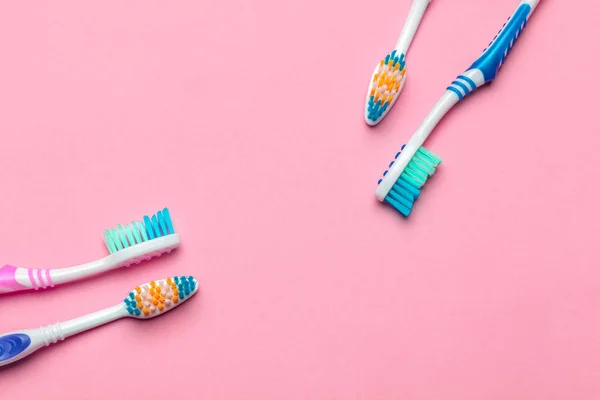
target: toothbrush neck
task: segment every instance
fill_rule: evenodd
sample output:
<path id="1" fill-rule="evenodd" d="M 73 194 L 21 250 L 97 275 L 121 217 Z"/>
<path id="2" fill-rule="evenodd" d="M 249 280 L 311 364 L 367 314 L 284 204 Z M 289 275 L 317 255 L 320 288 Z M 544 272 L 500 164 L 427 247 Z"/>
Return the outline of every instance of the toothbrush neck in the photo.
<path id="1" fill-rule="evenodd" d="M 411 138 L 407 145 L 407 146 L 414 147 L 414 151 L 421 147 L 435 127 L 450 109 L 459 101 L 457 96 L 452 93 L 453 92 L 446 91 L 436 104 Z"/>
<path id="2" fill-rule="evenodd" d="M 84 316 L 60 323 L 48 328 L 54 327 L 56 334 L 60 335 L 59 339 L 62 340 L 67 337 L 75 335 L 88 330 L 108 323 L 124 317 L 128 315 L 122 303 L 115 306 L 93 313 Z"/>
<path id="3" fill-rule="evenodd" d="M 427 7 L 431 0 L 414 0 L 409 13 L 395 48 L 399 54 L 406 54 L 412 42 Z"/>
<path id="4" fill-rule="evenodd" d="M 522 0 L 520 4 L 520 5 L 525 4 L 529 5 L 531 8 L 532 13 L 533 11 L 537 6 L 539 4 L 540 0 Z"/>

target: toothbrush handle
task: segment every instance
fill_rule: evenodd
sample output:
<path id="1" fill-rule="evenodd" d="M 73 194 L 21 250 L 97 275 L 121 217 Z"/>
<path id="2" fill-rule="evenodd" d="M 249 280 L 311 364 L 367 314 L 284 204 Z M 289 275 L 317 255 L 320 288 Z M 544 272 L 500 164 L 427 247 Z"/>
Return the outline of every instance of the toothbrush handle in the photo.
<path id="1" fill-rule="evenodd" d="M 115 257 L 109 256 L 103 259 L 75 267 L 54 270 L 17 267 L 10 265 L 6 265 L 0 268 L 0 294 L 5 293 L 27 290 L 34 290 L 45 289 L 66 282 L 75 280 L 113 268 L 116 264 L 111 260 Z"/>
<path id="2" fill-rule="evenodd" d="M 529 18 L 539 3 L 539 0 L 522 0 L 514 13 L 503 26 L 495 37 L 477 60 L 446 89 L 453 93 L 461 100 L 475 90 L 483 85 L 492 81 L 496 78 L 498 71 L 505 61 L 512 48 L 517 41 L 526 25 Z"/>
<path id="3" fill-rule="evenodd" d="M 32 354 L 41 348 L 45 347 L 63 340 L 68 337 L 127 316 L 129 316 L 123 305 L 119 305 L 91 314 L 65 322 L 55 324 L 35 329 L 31 329 L 16 331 L 6 334 L 0 336 L 0 367 L 13 363 Z"/>
<path id="4" fill-rule="evenodd" d="M 102 259 L 77 266 L 59 269 L 45 269 L 23 268 L 7 265 L 0 267 L 0 294 L 18 291 L 34 289 L 36 290 L 51 287 L 60 284 L 74 281 L 89 277 L 97 274 L 150 259 L 165 252 L 169 252 L 180 245 L 180 238 L 178 234 L 173 234 L 158 238 L 120 250 Z"/>
<path id="5" fill-rule="evenodd" d="M 24 290 L 45 288 L 54 286 L 51 271 L 46 269 L 20 268 L 10 265 L 6 265 L 0 268 L 0 294 L 5 293 Z"/>
<path id="6" fill-rule="evenodd" d="M 414 0 L 402 30 L 395 48 L 399 54 L 406 54 L 412 42 L 429 3 L 433 0 Z"/>

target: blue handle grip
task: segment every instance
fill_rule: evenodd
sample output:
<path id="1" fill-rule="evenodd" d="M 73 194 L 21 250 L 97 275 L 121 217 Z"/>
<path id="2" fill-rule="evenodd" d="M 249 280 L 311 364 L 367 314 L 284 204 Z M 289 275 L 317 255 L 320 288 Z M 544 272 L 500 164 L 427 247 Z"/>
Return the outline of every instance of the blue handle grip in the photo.
<path id="1" fill-rule="evenodd" d="M 20 333 L 15 334 L 11 334 L 0 337 L 0 363 L 4 362 L 16 357 L 28 348 L 31 344 L 31 339 L 28 335 Z"/>
<path id="2" fill-rule="evenodd" d="M 483 74 L 485 83 L 489 83 L 495 78 L 500 67 L 501 67 L 513 46 L 516 42 L 520 34 L 525 27 L 529 16 L 532 11 L 530 4 L 522 4 L 517 9 L 513 15 L 503 27 L 481 56 L 473 63 L 469 69 L 479 69 Z"/>

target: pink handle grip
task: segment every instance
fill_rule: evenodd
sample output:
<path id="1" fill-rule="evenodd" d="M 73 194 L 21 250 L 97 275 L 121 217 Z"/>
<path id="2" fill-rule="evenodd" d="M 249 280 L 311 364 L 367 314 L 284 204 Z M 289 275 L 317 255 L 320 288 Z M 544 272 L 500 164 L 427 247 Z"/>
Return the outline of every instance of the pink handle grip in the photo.
<path id="1" fill-rule="evenodd" d="M 54 286 L 49 269 L 42 269 L 20 268 L 10 265 L 6 265 L 0 268 L 0 294 L 5 293 L 31 289 L 36 289 L 51 287 Z"/>

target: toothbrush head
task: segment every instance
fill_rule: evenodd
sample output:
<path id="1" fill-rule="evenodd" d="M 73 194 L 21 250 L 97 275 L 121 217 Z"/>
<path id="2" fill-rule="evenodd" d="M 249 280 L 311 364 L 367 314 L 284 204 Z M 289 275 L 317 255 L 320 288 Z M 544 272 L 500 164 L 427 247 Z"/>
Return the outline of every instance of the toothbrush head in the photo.
<path id="1" fill-rule="evenodd" d="M 198 292 L 198 283 L 194 277 L 190 276 L 176 276 L 161 280 L 155 281 L 139 286 L 129 293 L 124 300 L 125 307 L 130 316 L 140 319 L 149 319 L 163 314 L 181 304 Z"/>
<path id="2" fill-rule="evenodd" d="M 407 218 L 412 210 L 414 203 L 421 193 L 420 189 L 424 186 L 428 179 L 432 176 L 442 160 L 433 153 L 423 147 L 418 148 L 410 160 L 401 160 L 406 145 L 403 145 L 400 152 L 396 153 L 395 160 L 389 164 L 389 169 L 383 173 L 383 178 L 379 180 L 376 195 L 379 200 L 387 202 L 403 215 Z M 398 172 L 397 168 L 393 168 L 395 163 L 400 165 L 406 163 L 404 169 Z"/>
<path id="3" fill-rule="evenodd" d="M 180 242 L 179 235 L 175 233 L 168 208 L 162 210 L 151 216 L 143 216 L 143 222 L 135 221 L 124 226 L 120 225 L 113 229 L 105 230 L 104 235 L 105 243 L 111 255 L 117 257 L 125 266 L 166 253 L 179 246 Z"/>
<path id="4" fill-rule="evenodd" d="M 373 126 L 379 123 L 387 114 L 398 98 L 404 86 L 406 73 L 405 62 L 405 54 L 398 54 L 395 49 L 383 59 L 379 63 L 375 69 L 369 87 L 365 107 L 365 113 L 364 117 L 367 124 Z"/>

